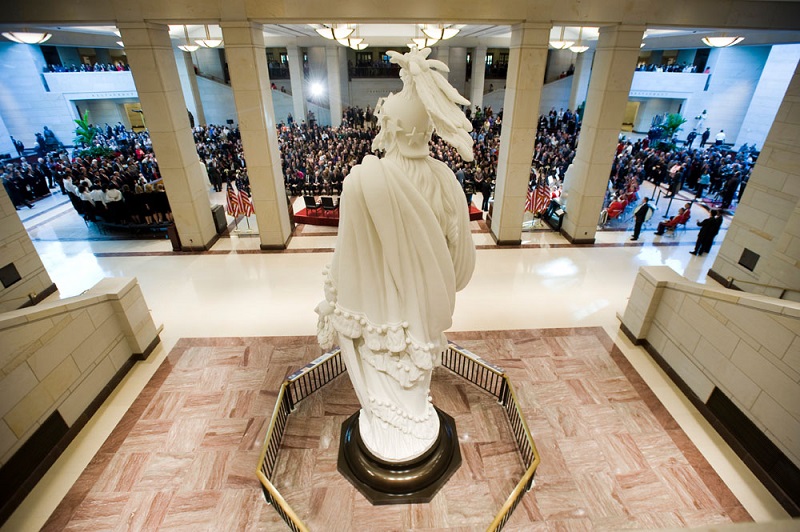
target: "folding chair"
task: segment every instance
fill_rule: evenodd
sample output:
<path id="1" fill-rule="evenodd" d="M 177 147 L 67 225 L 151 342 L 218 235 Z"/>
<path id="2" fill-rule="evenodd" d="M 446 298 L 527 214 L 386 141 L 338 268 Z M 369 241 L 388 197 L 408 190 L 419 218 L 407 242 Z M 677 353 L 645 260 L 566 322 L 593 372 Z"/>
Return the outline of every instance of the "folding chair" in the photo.
<path id="1" fill-rule="evenodd" d="M 306 211 L 311 212 L 311 211 L 318 212 L 322 205 L 321 203 L 317 203 L 315 197 L 308 195 L 303 195 Z"/>

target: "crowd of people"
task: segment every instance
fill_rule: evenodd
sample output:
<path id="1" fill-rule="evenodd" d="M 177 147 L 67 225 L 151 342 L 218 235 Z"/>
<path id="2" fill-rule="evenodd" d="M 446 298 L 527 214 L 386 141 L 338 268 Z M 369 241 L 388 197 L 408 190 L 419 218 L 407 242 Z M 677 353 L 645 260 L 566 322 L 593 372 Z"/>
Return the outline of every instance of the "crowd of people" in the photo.
<path id="1" fill-rule="evenodd" d="M 17 164 L 9 163 L 3 168 L 2 181 L 16 209 L 34 207 L 34 201 L 57 190 L 69 197 L 74 207 L 86 220 L 120 224 L 161 224 L 172 220 L 171 211 L 148 134 L 129 131 L 119 126 L 115 127 L 98 128 L 95 140 L 97 145 L 110 147 L 114 154 L 108 157 L 98 156 L 90 159 L 78 156 L 71 159 L 65 149 L 48 153 L 31 165 L 24 157 Z"/>
<path id="2" fill-rule="evenodd" d="M 119 223 L 161 223 L 172 219 L 148 133 L 128 131 L 122 123 L 97 128 L 95 144 L 111 149 L 113 156 L 70 160 L 64 150 L 49 153 L 30 165 L 25 161 L 6 165 L 1 178 L 16 208 L 33 207 L 33 201 L 57 188 L 70 196 L 76 209 L 87 218 Z M 650 147 L 648 138 L 632 141 L 622 139 L 618 145 L 612 167 L 604 212 L 605 220 L 615 219 L 638 202 L 641 183 L 647 179 L 657 186 L 664 185 L 667 198 L 683 190 L 693 191 L 696 200 L 711 198 L 713 207 L 728 209 L 745 188 L 754 162 L 754 149 L 745 145 L 737 152 L 724 151 L 717 146 L 701 149 L 685 148 L 667 151 Z M 372 142 L 377 132 L 375 114 L 371 108 L 348 107 L 344 110 L 341 125 L 337 127 L 323 126 L 314 121 L 280 123 L 277 130 L 283 175 L 287 192 L 292 195 L 338 195 L 350 170 L 372 151 Z M 465 163 L 451 146 L 435 135 L 431 141 L 431 155 L 450 166 L 463 188 L 467 202 L 471 203 L 473 194 L 480 192 L 482 196 L 481 210 L 488 210 L 496 176 L 502 114 L 487 108 L 463 109 L 472 124 L 474 161 Z M 544 188 L 547 200 L 532 211 L 540 216 L 551 199 L 558 198 L 565 174 L 575 155 L 580 128 L 580 115 L 568 109 L 552 110 L 539 118 L 530 175 L 529 193 Z M 233 188 L 249 192 L 249 180 L 239 131 L 237 127 L 208 125 L 193 127 L 194 142 L 211 186 L 217 191 Z"/>
<path id="3" fill-rule="evenodd" d="M 644 62 L 637 64 L 636 71 L 659 72 L 669 72 L 692 73 L 697 73 L 697 66 L 693 64 L 688 64 L 684 62 L 679 63 L 657 64 L 650 64 Z M 710 69 L 706 69 L 706 73 L 710 72 Z"/>
<path id="4" fill-rule="evenodd" d="M 706 150 L 686 148 L 668 151 L 650 147 L 647 138 L 633 142 L 621 140 L 617 148 L 617 154 L 612 165 L 608 194 L 606 202 L 608 218 L 612 219 L 619 215 L 627 206 L 632 205 L 638 200 L 639 187 L 644 180 L 650 181 L 657 187 L 664 185 L 666 198 L 672 197 L 682 190 L 686 190 L 694 194 L 696 202 L 705 199 L 715 208 L 730 209 L 734 202 L 744 191 L 754 163 L 753 152 L 748 148 L 734 152 L 724 151 L 718 146 L 711 146 Z"/>
<path id="5" fill-rule="evenodd" d="M 107 72 L 126 71 L 130 70 L 128 64 L 118 61 L 114 63 L 103 63 L 95 62 L 94 65 L 85 63 L 65 65 L 59 64 L 49 64 L 44 68 L 44 72 L 60 73 L 63 72 Z"/>

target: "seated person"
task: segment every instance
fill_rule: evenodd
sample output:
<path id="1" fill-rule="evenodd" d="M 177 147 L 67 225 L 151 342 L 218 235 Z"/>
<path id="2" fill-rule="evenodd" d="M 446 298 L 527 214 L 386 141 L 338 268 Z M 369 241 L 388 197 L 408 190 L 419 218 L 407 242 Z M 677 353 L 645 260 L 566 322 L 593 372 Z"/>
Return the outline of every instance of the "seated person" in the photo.
<path id="1" fill-rule="evenodd" d="M 627 205 L 627 201 L 622 197 L 620 197 L 611 202 L 607 210 L 608 215 L 608 219 L 613 219 L 619 216 L 623 212 Z"/>
<path id="2" fill-rule="evenodd" d="M 679 209 L 678 214 L 674 216 L 670 219 L 666 221 L 659 222 L 657 230 L 655 233 L 657 235 L 663 235 L 667 228 L 672 228 L 676 227 L 679 223 L 685 223 L 685 217 L 686 209 L 682 207 Z"/>

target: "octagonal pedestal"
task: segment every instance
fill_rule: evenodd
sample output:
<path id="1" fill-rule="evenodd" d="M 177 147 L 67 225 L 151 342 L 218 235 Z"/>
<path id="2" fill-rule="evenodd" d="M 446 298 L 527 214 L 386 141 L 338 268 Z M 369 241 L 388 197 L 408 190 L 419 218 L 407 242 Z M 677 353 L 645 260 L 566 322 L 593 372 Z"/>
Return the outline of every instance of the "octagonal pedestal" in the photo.
<path id="1" fill-rule="evenodd" d="M 436 441 L 432 447 L 421 456 L 405 462 L 387 462 L 374 456 L 366 447 L 361 438 L 359 428 L 359 411 L 352 415 L 342 425 L 338 459 L 338 470 L 344 476 L 374 505 L 428 503 L 461 465 L 461 457 L 454 418 L 434 407 L 440 419 L 440 430 Z"/>

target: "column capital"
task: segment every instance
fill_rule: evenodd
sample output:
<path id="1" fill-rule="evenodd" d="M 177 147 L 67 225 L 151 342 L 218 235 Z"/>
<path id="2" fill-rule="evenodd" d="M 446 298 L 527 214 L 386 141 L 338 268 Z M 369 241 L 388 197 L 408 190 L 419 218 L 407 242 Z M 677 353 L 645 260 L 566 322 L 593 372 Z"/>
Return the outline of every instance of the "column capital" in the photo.
<path id="1" fill-rule="evenodd" d="M 547 48 L 552 24 L 530 23 L 513 24 L 510 44 L 510 48 Z"/>
<path id="2" fill-rule="evenodd" d="M 120 22 L 117 25 L 126 48 L 130 49 L 143 48 L 172 48 L 172 44 L 170 38 L 168 25 L 141 21 L 142 22 Z"/>
<path id="3" fill-rule="evenodd" d="M 609 26 L 601 26 L 599 29 L 599 36 L 596 50 L 608 49 L 623 49 L 627 50 L 632 49 L 640 49 L 646 26 L 642 25 L 613 25 Z"/>
<path id="4" fill-rule="evenodd" d="M 220 28 L 246 28 L 259 29 L 263 31 L 263 24 L 251 21 L 243 20 L 231 20 L 227 21 L 220 21 L 219 24 Z"/>

